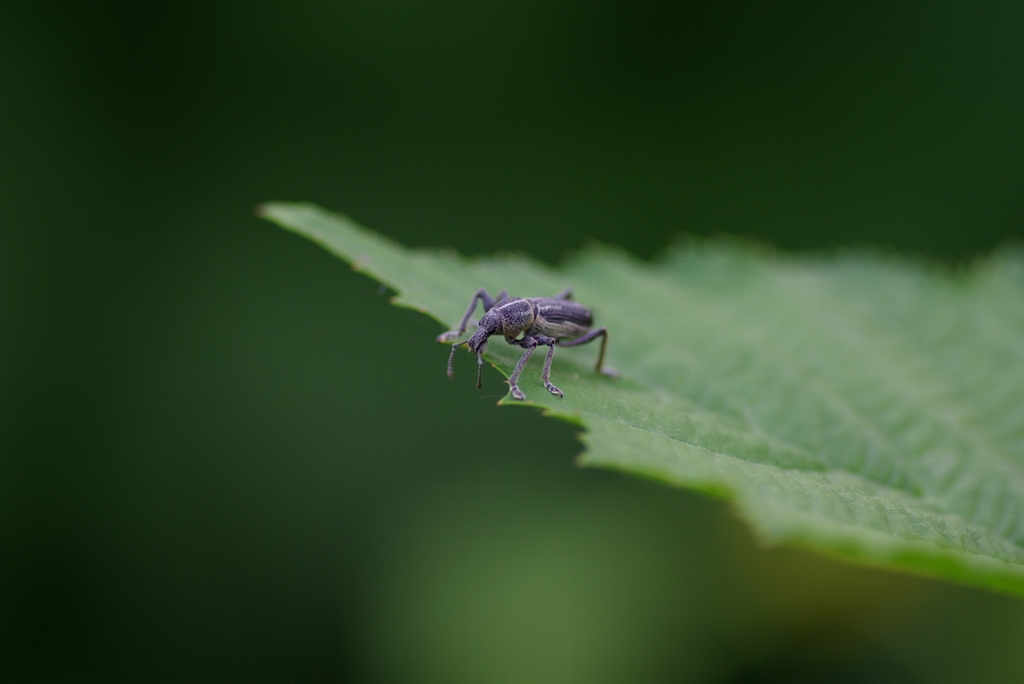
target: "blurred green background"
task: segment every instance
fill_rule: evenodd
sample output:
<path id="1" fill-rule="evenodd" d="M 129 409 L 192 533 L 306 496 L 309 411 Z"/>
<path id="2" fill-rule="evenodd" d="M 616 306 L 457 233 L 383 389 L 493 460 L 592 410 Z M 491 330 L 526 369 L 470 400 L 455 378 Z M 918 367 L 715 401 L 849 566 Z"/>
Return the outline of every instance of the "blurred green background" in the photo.
<path id="1" fill-rule="evenodd" d="M 1024 209 L 1024 4 L 836 3 L 451 2 L 131 3 L 11 2 L 0 5 L 0 679 L 4 681 L 842 681 L 1024 681 L 1024 601 L 834 562 L 798 551 L 761 548 L 722 502 L 607 472 L 575 469 L 575 428 L 521 408 L 495 408 L 502 379 L 489 367 L 483 391 L 445 379 L 446 351 L 432 342 L 441 326 L 415 313 L 390 307 L 374 285 L 313 245 L 251 216 L 254 204 L 268 200 L 314 200 L 410 245 L 449 245 L 469 255 L 516 248 L 551 263 L 593 239 L 652 259 L 679 234 L 737 233 L 791 250 L 863 243 L 962 262 L 1021 232 Z"/>

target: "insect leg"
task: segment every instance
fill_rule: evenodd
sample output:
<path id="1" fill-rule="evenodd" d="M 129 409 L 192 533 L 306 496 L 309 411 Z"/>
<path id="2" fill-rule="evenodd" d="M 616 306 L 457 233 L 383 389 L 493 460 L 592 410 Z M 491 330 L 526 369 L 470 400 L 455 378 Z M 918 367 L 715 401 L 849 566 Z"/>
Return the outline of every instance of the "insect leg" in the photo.
<path id="1" fill-rule="evenodd" d="M 497 303 L 508 298 L 508 290 L 503 290 L 496 299 L 492 298 L 487 292 L 485 288 L 481 288 L 473 295 L 469 307 L 461 320 L 460 324 L 457 331 L 449 331 L 441 334 L 437 339 L 438 342 L 443 343 L 451 342 L 463 334 L 466 330 L 469 320 L 472 316 L 476 306 L 477 298 L 482 301 L 485 313 Z"/>
<path id="2" fill-rule="evenodd" d="M 478 298 L 482 301 L 485 312 L 491 308 L 495 302 L 487 292 L 485 288 L 480 288 L 472 297 L 469 307 L 461 320 L 456 336 L 463 334 L 467 327 L 468 322 L 474 312 Z M 499 294 L 499 299 L 502 297 Z"/>
<path id="3" fill-rule="evenodd" d="M 598 337 L 602 337 L 602 342 L 596 366 L 596 371 L 611 375 L 617 375 L 617 372 L 610 369 L 604 369 L 603 366 L 608 338 L 608 333 L 606 327 L 601 327 L 571 341 L 559 342 L 560 346 L 570 347 L 585 344 L 592 341 Z"/>
<path id="4" fill-rule="evenodd" d="M 456 350 L 460 345 L 465 344 L 465 342 L 460 342 L 452 345 L 452 349 L 449 358 L 448 363 L 447 374 L 450 379 L 453 378 L 453 362 Z M 479 379 L 478 382 L 479 385 Z"/>
<path id="5" fill-rule="evenodd" d="M 535 336 L 539 344 L 545 344 L 549 346 L 549 350 L 547 354 L 542 374 L 542 380 L 546 389 L 553 394 L 562 398 L 564 396 L 561 390 L 552 384 L 549 380 L 551 367 L 556 339 L 544 336 Z"/>
<path id="6" fill-rule="evenodd" d="M 514 343 L 520 345 L 526 350 L 514 370 L 508 381 L 510 387 L 510 391 L 513 397 L 518 400 L 525 400 L 525 396 L 518 387 L 517 381 L 528 360 L 535 350 L 537 346 L 537 340 L 530 336 L 525 336 L 522 340 Z"/>
<path id="7" fill-rule="evenodd" d="M 572 300 L 573 296 L 573 292 L 571 288 L 568 288 L 553 297 L 553 299 L 561 299 Z"/>

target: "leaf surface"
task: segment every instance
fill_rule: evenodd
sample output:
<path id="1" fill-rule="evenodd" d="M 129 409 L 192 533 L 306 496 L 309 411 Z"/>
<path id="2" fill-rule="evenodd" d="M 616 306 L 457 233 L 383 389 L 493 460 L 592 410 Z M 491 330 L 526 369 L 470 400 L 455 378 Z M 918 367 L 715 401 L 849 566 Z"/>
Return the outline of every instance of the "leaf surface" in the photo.
<path id="1" fill-rule="evenodd" d="M 615 379 L 593 372 L 599 343 L 556 350 L 551 380 L 566 394 L 562 400 L 546 392 L 540 381 L 543 353 L 536 354 L 518 383 L 532 405 L 586 427 L 581 464 L 615 469 L 728 498 L 765 541 L 791 543 L 848 559 L 1024 595 L 1024 257 L 1006 249 L 958 274 L 903 259 L 862 254 L 796 257 L 726 241 L 678 246 L 656 264 L 642 262 L 617 251 L 595 245 L 556 270 L 519 255 L 470 260 L 444 250 L 410 250 L 314 205 L 274 203 L 260 209 L 267 218 L 314 241 L 399 293 L 394 303 L 419 310 L 452 330 L 479 287 L 525 297 L 548 296 L 570 287 L 610 332 L 607 363 L 622 374 Z M 486 358 L 508 377 L 522 350 L 493 337 Z M 472 392 L 473 370 L 460 363 L 455 376 Z"/>

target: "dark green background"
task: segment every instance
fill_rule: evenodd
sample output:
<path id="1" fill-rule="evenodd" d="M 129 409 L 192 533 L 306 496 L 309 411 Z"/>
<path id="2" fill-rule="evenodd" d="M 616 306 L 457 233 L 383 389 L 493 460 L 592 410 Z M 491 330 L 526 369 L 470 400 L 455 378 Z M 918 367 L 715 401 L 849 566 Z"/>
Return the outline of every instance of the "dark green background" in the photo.
<path id="1" fill-rule="evenodd" d="M 483 392 L 446 379 L 437 323 L 388 305 L 375 286 L 318 248 L 251 216 L 261 200 L 314 200 L 410 245 L 449 245 L 470 254 L 517 248 L 550 262 L 591 240 L 614 243 L 649 259 L 682 232 L 742 234 L 792 250 L 865 243 L 962 262 L 1021 232 L 1024 209 L 1024 6 L 1019 3 L 564 3 L 516 2 L 3 3 L 0 14 L 0 679 L 7 681 L 1022 681 L 1024 672 L 1024 602 L 982 592 L 834 563 L 802 552 L 761 549 L 723 503 L 615 474 L 574 469 L 574 428 L 521 408 L 495 408 L 502 382 L 489 368 Z"/>

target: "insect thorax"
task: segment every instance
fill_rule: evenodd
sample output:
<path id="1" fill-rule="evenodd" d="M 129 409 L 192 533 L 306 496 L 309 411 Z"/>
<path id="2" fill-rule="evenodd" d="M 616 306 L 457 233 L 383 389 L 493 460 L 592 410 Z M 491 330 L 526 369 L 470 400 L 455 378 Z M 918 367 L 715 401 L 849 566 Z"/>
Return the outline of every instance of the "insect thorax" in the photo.
<path id="1" fill-rule="evenodd" d="M 491 309 L 489 313 L 493 313 L 499 317 L 503 326 L 502 333 L 507 338 L 511 339 L 526 331 L 532 326 L 536 316 L 535 309 L 528 300 L 521 298 L 514 298 L 505 301 Z"/>

